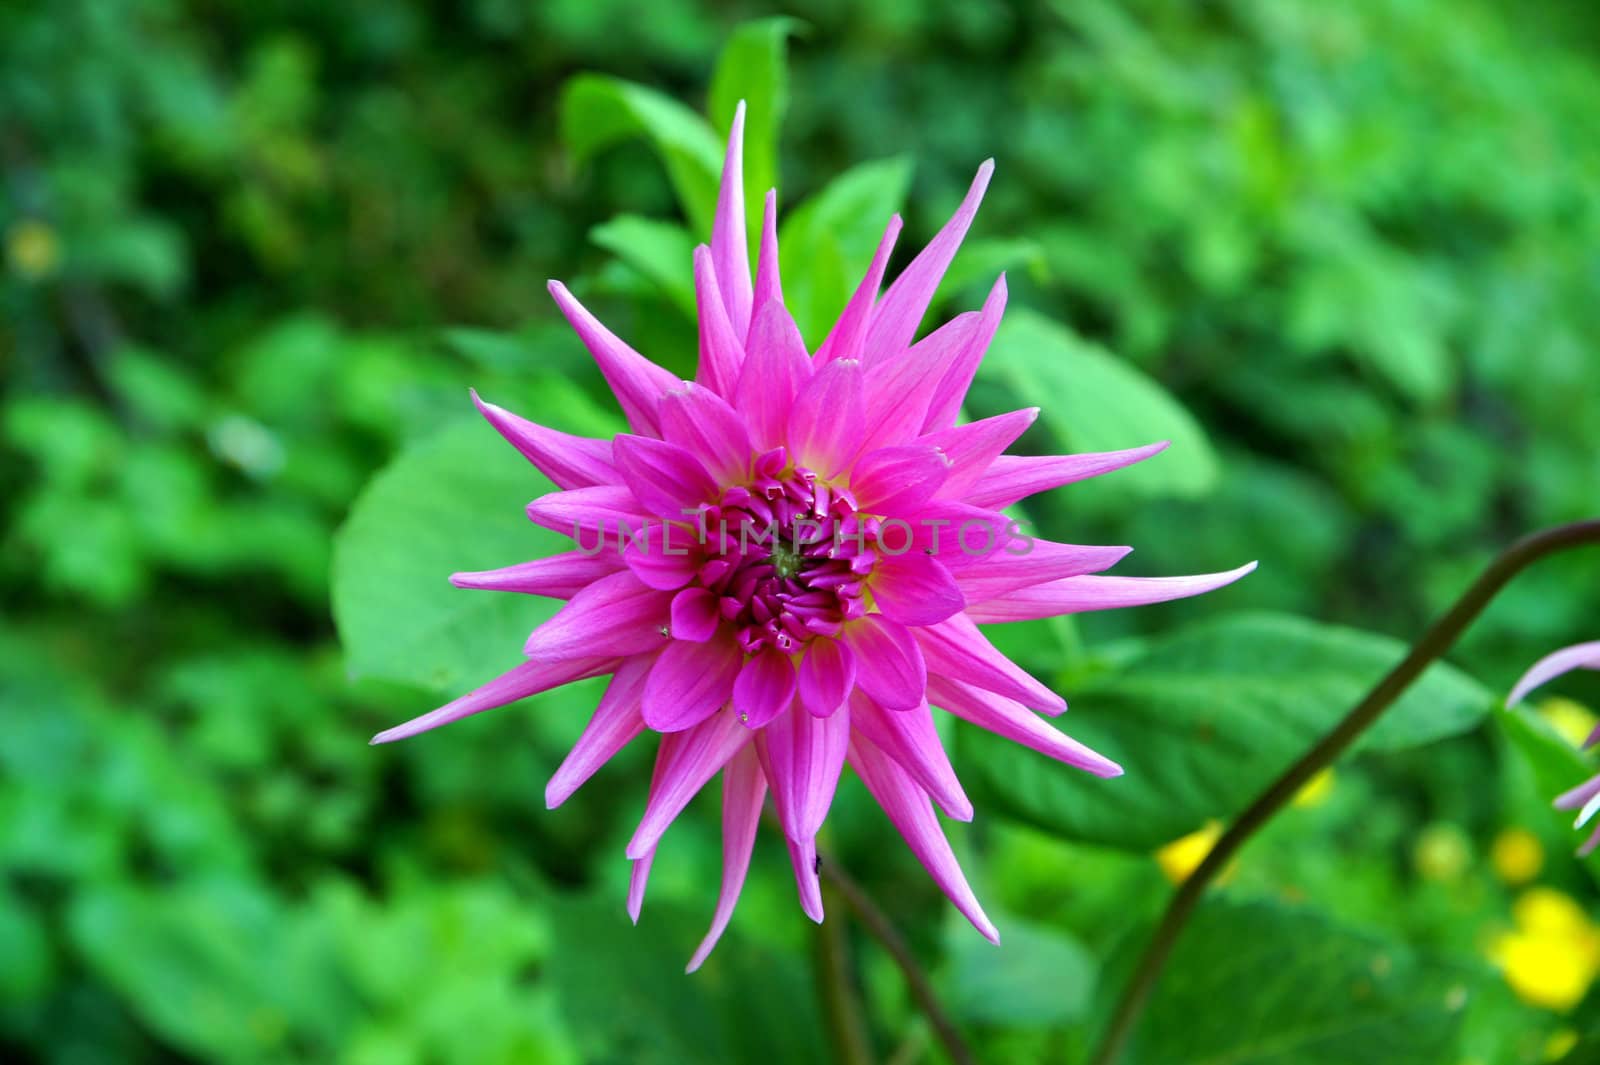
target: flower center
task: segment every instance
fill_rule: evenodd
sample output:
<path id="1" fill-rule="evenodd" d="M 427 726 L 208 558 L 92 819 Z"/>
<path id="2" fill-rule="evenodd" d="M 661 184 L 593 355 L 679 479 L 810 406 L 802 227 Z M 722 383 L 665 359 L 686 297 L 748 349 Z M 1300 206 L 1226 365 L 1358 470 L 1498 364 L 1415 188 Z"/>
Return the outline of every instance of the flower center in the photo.
<path id="1" fill-rule="evenodd" d="M 819 482 L 810 469 L 785 467 L 782 451 L 758 459 L 752 484 L 726 490 L 719 505 L 708 509 L 701 519 L 707 560 L 698 573 L 696 582 L 718 594 L 721 617 L 733 625 L 743 651 L 754 654 L 769 646 L 789 654 L 816 635 L 835 635 L 845 621 L 865 615 L 864 584 L 877 557 L 871 546 L 876 523 L 860 518 L 849 492 Z"/>

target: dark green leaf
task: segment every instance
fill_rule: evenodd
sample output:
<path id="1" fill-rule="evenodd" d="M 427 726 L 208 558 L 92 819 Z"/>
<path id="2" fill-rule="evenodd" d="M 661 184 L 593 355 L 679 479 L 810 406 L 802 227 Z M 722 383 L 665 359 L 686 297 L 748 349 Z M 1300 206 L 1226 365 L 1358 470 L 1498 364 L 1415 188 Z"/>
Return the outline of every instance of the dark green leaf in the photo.
<path id="1" fill-rule="evenodd" d="M 1193 626 L 1150 644 L 1134 661 L 1067 694 L 1074 709 L 1057 723 L 1067 732 L 1123 764 L 1126 776 L 1105 781 L 1065 768 L 1030 751 L 967 727 L 957 732 L 964 752 L 960 767 L 980 808 L 996 809 L 1066 836 L 1133 849 L 1150 849 L 1193 830 L 1208 818 L 1228 818 L 1333 725 L 1403 656 L 1406 647 L 1391 638 L 1283 615 L 1248 612 Z M 1491 707 L 1490 693 L 1458 670 L 1442 663 L 1427 671 L 1360 741 L 1362 749 L 1395 750 L 1418 746 L 1471 729 Z"/>

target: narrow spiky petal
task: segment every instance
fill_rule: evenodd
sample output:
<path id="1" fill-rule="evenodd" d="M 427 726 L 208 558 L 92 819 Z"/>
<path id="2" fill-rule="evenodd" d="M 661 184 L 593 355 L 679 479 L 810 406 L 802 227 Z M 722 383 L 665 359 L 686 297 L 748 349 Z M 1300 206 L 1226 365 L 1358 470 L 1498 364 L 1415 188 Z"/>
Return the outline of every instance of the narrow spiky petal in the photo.
<path id="1" fill-rule="evenodd" d="M 604 551 L 591 554 L 576 550 L 493 570 L 455 573 L 449 579 L 451 584 L 459 588 L 506 591 L 564 599 L 568 599 L 596 581 L 617 571 L 625 564 L 614 552 Z"/>
<path id="2" fill-rule="evenodd" d="M 477 713 L 496 708 L 532 695 L 579 680 L 601 675 L 613 670 L 618 664 L 616 658 L 590 656 L 559 661 L 536 661 L 523 663 L 482 686 L 433 711 L 375 735 L 370 742 L 375 745 L 408 738 Z"/>
<path id="3" fill-rule="evenodd" d="M 897 214 L 891 217 L 864 277 L 850 299 L 833 329 L 816 352 L 815 362 L 820 367 L 838 359 L 857 359 L 861 356 L 862 345 L 890 257 L 902 227 L 902 218 Z"/>
<path id="4" fill-rule="evenodd" d="M 1123 468 L 1156 455 L 1168 447 L 1168 442 L 1163 441 L 1141 447 L 1111 452 L 1056 456 L 998 456 L 964 497 L 969 503 L 997 508 L 1009 507 L 1032 495 Z"/>
<path id="5" fill-rule="evenodd" d="M 785 833 L 793 840 L 807 840 L 815 837 L 832 803 L 849 742 L 852 718 L 847 708 L 826 717 L 817 717 L 792 706 L 776 717 L 765 730 L 757 734 L 757 749 Z"/>
<path id="6" fill-rule="evenodd" d="M 850 763 L 934 881 L 985 938 L 998 944 L 999 934 L 978 903 L 940 826 L 928 796 L 917 784 L 914 778 L 861 734 L 857 734 L 851 741 Z"/>
<path id="7" fill-rule="evenodd" d="M 1254 570 L 1257 563 L 1252 562 L 1233 570 L 1221 573 L 1181 577 L 1139 578 L 1092 575 L 1069 577 L 1017 590 L 968 607 L 966 617 L 977 622 L 1023 621 L 1098 610 L 1145 605 L 1194 596 L 1231 584 Z"/>
<path id="8" fill-rule="evenodd" d="M 654 660 L 652 656 L 638 655 L 627 659 L 619 665 L 588 724 L 547 785 L 545 793 L 547 808 L 554 809 L 562 804 L 602 766 L 645 729 L 641 709 L 643 686 Z"/>
<path id="9" fill-rule="evenodd" d="M 723 828 L 723 877 L 712 925 L 686 967 L 686 972 L 694 972 L 702 965 L 724 932 L 731 918 L 748 870 L 767 788 L 766 781 L 752 746 L 746 746 L 724 767 Z"/>
<path id="10" fill-rule="evenodd" d="M 655 435 L 659 430 L 655 406 L 661 396 L 681 385 L 681 381 L 669 372 L 651 362 L 619 339 L 590 314 L 559 281 L 551 280 L 548 287 L 559 307 L 592 355 L 630 423 L 637 432 Z"/>
<path id="11" fill-rule="evenodd" d="M 909 346 L 942 278 L 971 225 L 993 172 L 994 166 L 992 158 L 981 165 L 965 197 L 954 215 L 889 288 L 871 316 L 863 347 L 864 357 L 869 363 L 895 355 Z"/>
<path id="12" fill-rule="evenodd" d="M 660 786 L 651 795 L 644 815 L 626 850 L 628 858 L 637 859 L 652 851 L 671 823 L 703 786 L 751 739 L 752 733 L 739 724 L 732 713 L 722 712 L 685 731 L 663 735 L 658 756 Z"/>
<path id="13" fill-rule="evenodd" d="M 748 330 L 752 306 L 752 286 L 749 265 L 742 163 L 742 150 L 746 108 L 742 100 L 737 107 L 732 121 L 711 239 L 711 255 L 717 282 L 731 324 L 736 335 L 742 338 Z"/>
<path id="14" fill-rule="evenodd" d="M 929 706 L 925 701 L 911 711 L 885 711 L 862 692 L 858 691 L 850 698 L 851 725 L 909 774 L 946 815 L 960 821 L 970 821 L 973 817 L 973 807 L 963 790 L 936 731 Z"/>
<path id="15" fill-rule="evenodd" d="M 1528 693 L 1557 677 L 1578 668 L 1600 670 L 1600 641 L 1576 644 L 1554 652 L 1534 663 L 1517 683 L 1507 698 L 1507 705 L 1514 705 L 1524 699 Z M 1589 742 L 1593 743 L 1600 732 L 1598 727 L 1596 733 L 1590 737 Z"/>
<path id="16" fill-rule="evenodd" d="M 749 336 L 753 337 L 754 315 L 768 302 L 784 303 L 779 272 L 777 225 L 777 189 L 767 191 L 764 208 L 762 232 L 755 280 L 752 307 L 752 330 Z"/>
<path id="17" fill-rule="evenodd" d="M 475 389 L 470 394 L 478 409 L 497 431 L 526 458 L 560 488 L 567 489 L 614 483 L 618 477 L 612 459 L 612 441 L 575 436 L 541 426 L 481 399 Z"/>

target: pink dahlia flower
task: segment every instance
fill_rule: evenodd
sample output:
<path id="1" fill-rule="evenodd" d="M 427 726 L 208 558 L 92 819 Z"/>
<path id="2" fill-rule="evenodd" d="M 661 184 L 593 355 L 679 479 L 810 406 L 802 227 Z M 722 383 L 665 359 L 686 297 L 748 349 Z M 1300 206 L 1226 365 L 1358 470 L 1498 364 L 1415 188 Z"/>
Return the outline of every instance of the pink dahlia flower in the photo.
<path id="1" fill-rule="evenodd" d="M 732 126 L 711 242 L 694 255 L 701 351 L 696 381 L 687 383 L 648 360 L 604 327 L 557 281 L 549 288 L 617 397 L 633 431 L 607 440 L 574 437 L 477 400 L 492 426 L 560 488 L 527 506 L 533 522 L 574 537 L 575 550 L 487 572 L 454 574 L 456 586 L 554 596 L 567 604 L 529 636 L 522 665 L 444 707 L 374 738 L 392 741 L 583 678 L 612 675 L 591 721 L 546 788 L 547 805 L 557 807 L 622 747 L 646 731 L 661 735 L 644 815 L 625 853 L 634 863 L 628 909 L 636 921 L 655 847 L 684 806 L 720 771 L 723 779 L 724 877 L 712 927 L 688 967 L 698 968 L 727 925 L 747 871 L 761 811 L 769 791 L 791 855 L 803 910 L 822 920 L 815 839 L 848 762 L 942 890 L 985 937 L 998 940 L 956 861 L 934 810 L 964 821 L 974 814 L 937 735 L 930 705 L 1097 776 L 1117 776 L 1121 768 L 1040 720 L 1065 710 L 1064 699 L 999 653 L 977 626 L 1176 599 L 1227 585 L 1249 571 L 1157 579 L 1099 576 L 1130 550 L 1032 540 L 1001 512 L 1020 499 L 1153 456 L 1164 444 L 1110 453 L 1041 457 L 1003 455 L 1038 413 L 1029 408 L 958 426 L 961 403 L 1000 320 L 1007 290 L 1001 277 L 980 311 L 963 314 L 916 342 L 917 328 L 976 211 L 993 167 L 985 161 L 957 213 L 884 292 L 879 291 L 901 221 L 892 217 L 865 277 L 821 346 L 810 352 L 784 304 L 778 270 L 774 192 L 769 192 L 754 279 L 749 268 L 741 174 L 742 106 Z"/>
<path id="2" fill-rule="evenodd" d="M 1535 663 L 1515 685 L 1507 700 L 1508 705 L 1515 705 L 1534 689 L 1577 668 L 1600 670 L 1600 641 L 1575 645 L 1553 652 Z M 1559 809 L 1578 811 L 1575 828 L 1582 828 L 1600 813 L 1600 775 L 1596 775 L 1583 784 L 1557 797 L 1553 804 Z M 1586 856 L 1600 846 L 1600 823 L 1597 823 L 1593 832 L 1579 849 L 1580 856 Z M 1600 743 L 1600 726 L 1596 726 L 1583 744 L 1586 749 Z"/>

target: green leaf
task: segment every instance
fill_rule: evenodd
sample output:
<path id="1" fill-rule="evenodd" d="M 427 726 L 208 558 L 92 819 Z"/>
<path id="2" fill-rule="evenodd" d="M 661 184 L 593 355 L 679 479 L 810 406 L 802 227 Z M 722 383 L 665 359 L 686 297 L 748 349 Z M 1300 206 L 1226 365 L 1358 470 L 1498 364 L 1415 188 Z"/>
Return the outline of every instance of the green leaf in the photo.
<path id="1" fill-rule="evenodd" d="M 712 121 L 720 132 L 729 130 L 738 101 L 744 100 L 747 106 L 744 142 L 743 170 L 749 231 L 753 247 L 758 240 L 765 193 L 778 184 L 778 140 L 788 103 L 787 39 L 805 26 L 801 21 L 784 15 L 745 22 L 732 33 L 720 56 L 711 82 L 709 108 Z"/>
<path id="2" fill-rule="evenodd" d="M 661 157 L 680 202 L 696 233 L 710 235 L 724 148 L 703 117 L 671 97 L 650 88 L 617 78 L 583 73 L 568 81 L 561 102 L 562 137 L 579 162 L 618 142 L 637 137 L 647 139 Z"/>
<path id="3" fill-rule="evenodd" d="M 1211 901 L 1200 908 L 1183 934 L 1139 1024 L 1125 1060 L 1131 1065 L 1340 1065 L 1365 1061 L 1396 1065 L 1437 1065 L 1455 1061 L 1464 1011 L 1475 1001 L 1486 974 L 1413 951 L 1406 944 L 1341 926 L 1317 914 L 1266 902 L 1243 904 Z"/>
<path id="4" fill-rule="evenodd" d="M 697 320 L 697 308 L 693 277 L 693 251 L 696 243 L 691 234 L 678 225 L 624 213 L 590 230 L 590 239 L 612 253 L 655 283 L 693 321 Z"/>
<path id="5" fill-rule="evenodd" d="M 1039 243 L 1029 238 L 991 238 L 965 240 L 940 284 L 940 294 L 952 295 L 971 285 L 991 286 L 1001 272 L 1022 268 L 1034 279 L 1042 279 L 1048 276 L 1047 260 Z"/>
<path id="6" fill-rule="evenodd" d="M 968 727 L 959 731 L 963 774 L 975 803 L 1070 837 L 1132 849 L 1149 850 L 1184 834 L 1211 818 L 1231 818 L 1268 782 L 1325 733 L 1404 655 L 1406 647 L 1392 638 L 1283 615 L 1246 612 L 1188 628 L 1148 645 L 1136 659 L 1068 694 L 1074 710 L 1060 722 L 1065 731 L 1123 764 L 1126 775 L 1105 781 L 1066 768 L 1018 746 Z M 1396 750 L 1419 746 L 1469 730 L 1488 712 L 1493 699 L 1483 687 L 1451 666 L 1430 668 L 1359 741 L 1359 749 Z"/>
<path id="7" fill-rule="evenodd" d="M 957 1017 L 969 1023 L 1038 1028 L 1081 1021 L 1087 1016 L 1098 973 L 1097 961 L 1077 940 L 1057 929 L 1026 921 L 1014 915 L 997 913 L 991 906 L 991 915 L 1004 932 L 1002 950 L 975 936 L 963 924 L 950 942 L 941 998 Z"/>
<path id="8" fill-rule="evenodd" d="M 1022 401 L 1040 404 L 1042 421 L 1071 451 L 1088 452 L 1122 449 L 1167 439 L 1172 445 L 1165 453 L 1116 475 L 1115 484 L 1144 495 L 1196 496 L 1208 492 L 1218 477 L 1218 463 L 1203 429 L 1172 395 L 1135 367 L 1026 307 L 1008 311 L 979 375 L 1006 384 Z"/>
<path id="9" fill-rule="evenodd" d="M 890 217 L 903 207 L 914 167 L 910 157 L 898 156 L 862 164 L 848 170 L 805 201 L 785 218 L 780 228 L 785 300 L 811 349 L 818 347 L 864 274 Z"/>
<path id="10" fill-rule="evenodd" d="M 333 609 L 351 675 L 404 682 L 435 691 L 453 692 L 484 681 L 517 663 L 527 633 L 560 606 L 555 601 L 520 595 L 456 589 L 447 582 L 451 572 L 493 568 L 570 549 L 568 538 L 530 524 L 522 512 L 529 500 L 555 489 L 485 422 L 475 418 L 455 424 L 406 451 L 367 485 L 336 537 L 333 566 Z M 537 422 L 584 435 L 611 435 L 617 427 L 568 383 L 551 377 L 531 387 L 529 404 L 491 396 Z"/>

